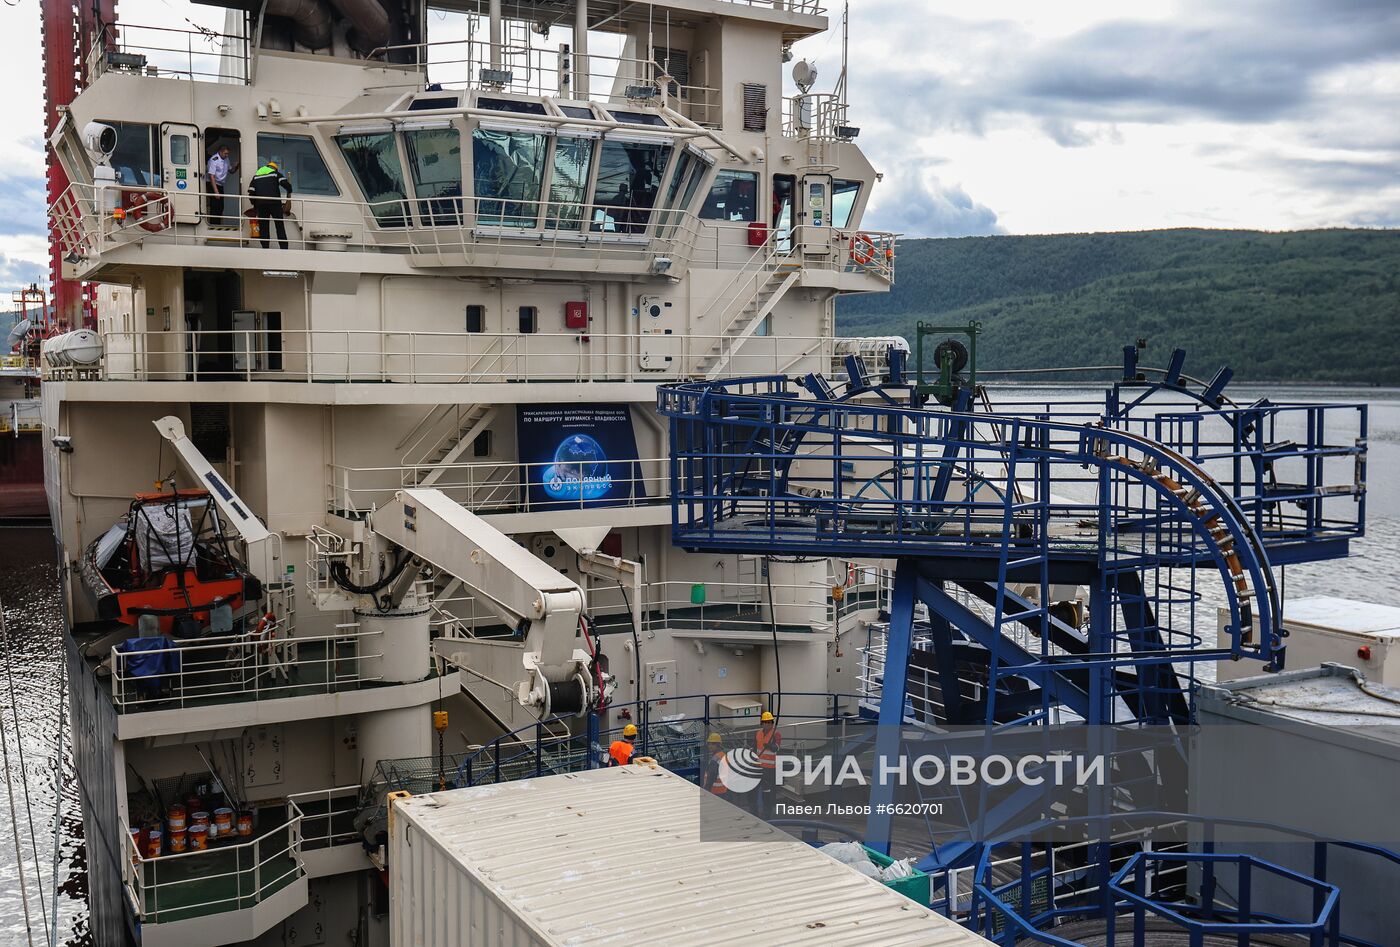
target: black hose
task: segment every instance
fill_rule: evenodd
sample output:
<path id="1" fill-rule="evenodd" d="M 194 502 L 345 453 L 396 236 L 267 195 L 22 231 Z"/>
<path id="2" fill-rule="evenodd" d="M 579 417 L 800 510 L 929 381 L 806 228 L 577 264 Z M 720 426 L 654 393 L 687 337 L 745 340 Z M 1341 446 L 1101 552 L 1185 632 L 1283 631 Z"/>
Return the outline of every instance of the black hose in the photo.
<path id="1" fill-rule="evenodd" d="M 641 669 L 639 645 L 639 635 L 625 587 L 622 583 L 618 581 L 617 585 L 623 597 L 634 645 L 634 667 L 636 700 L 639 705 L 639 714 L 642 699 L 641 692 Z"/>
<path id="2" fill-rule="evenodd" d="M 775 717 L 781 717 L 781 700 L 782 696 L 781 661 L 779 652 L 778 631 L 774 607 L 771 577 L 771 559 L 765 559 L 763 568 L 767 591 L 775 667 L 776 689 L 773 712 Z"/>
<path id="3" fill-rule="evenodd" d="M 400 550 L 394 565 L 387 573 L 374 583 L 362 586 L 354 583 L 350 580 L 348 567 L 343 560 L 332 561 L 329 565 L 329 575 L 339 587 L 354 594 L 373 595 L 397 580 L 413 557 L 404 550 Z"/>

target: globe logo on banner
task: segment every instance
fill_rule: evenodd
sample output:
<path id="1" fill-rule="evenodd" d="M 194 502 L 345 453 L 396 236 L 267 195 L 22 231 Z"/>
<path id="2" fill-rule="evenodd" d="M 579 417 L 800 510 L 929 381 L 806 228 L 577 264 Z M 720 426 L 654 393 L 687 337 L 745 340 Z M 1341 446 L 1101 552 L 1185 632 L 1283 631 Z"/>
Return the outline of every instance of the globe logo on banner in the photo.
<path id="1" fill-rule="evenodd" d="M 621 505 L 645 495 L 629 405 L 599 404 L 543 405 L 521 405 L 517 410 L 517 447 L 519 460 L 523 466 L 520 486 L 524 504 L 531 510 L 578 508 L 582 505 Z"/>
<path id="2" fill-rule="evenodd" d="M 605 496 L 612 487 L 612 478 L 608 471 L 607 458 L 602 447 L 597 440 L 587 434 L 573 434 L 560 443 L 555 452 L 553 464 L 544 470 L 542 479 L 545 491 L 551 498 L 563 500 L 593 500 Z"/>

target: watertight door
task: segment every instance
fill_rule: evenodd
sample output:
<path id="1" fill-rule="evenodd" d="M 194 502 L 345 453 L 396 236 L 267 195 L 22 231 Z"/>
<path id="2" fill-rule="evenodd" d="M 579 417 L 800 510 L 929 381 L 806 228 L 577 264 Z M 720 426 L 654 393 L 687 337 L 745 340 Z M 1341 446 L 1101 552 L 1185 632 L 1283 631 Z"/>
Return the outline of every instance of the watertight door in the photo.
<path id="1" fill-rule="evenodd" d="M 798 241 L 805 255 L 811 256 L 828 254 L 831 250 L 830 236 L 832 231 L 831 208 L 832 177 L 827 174 L 810 174 L 803 177 L 801 184 L 801 198 L 798 217 Z"/>
<path id="2" fill-rule="evenodd" d="M 200 197 L 202 174 L 198 129 L 192 125 L 165 123 L 161 125 L 162 183 L 169 195 L 174 221 L 178 223 L 194 223 L 200 220 Z"/>

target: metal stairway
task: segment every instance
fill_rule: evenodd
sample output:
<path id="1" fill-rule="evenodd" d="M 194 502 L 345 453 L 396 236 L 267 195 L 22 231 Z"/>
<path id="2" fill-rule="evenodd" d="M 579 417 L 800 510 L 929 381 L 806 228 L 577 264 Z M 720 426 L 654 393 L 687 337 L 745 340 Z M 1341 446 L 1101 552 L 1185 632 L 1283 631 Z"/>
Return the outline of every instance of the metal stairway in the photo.
<path id="1" fill-rule="evenodd" d="M 431 486 L 437 483 L 446 471 L 471 445 L 478 435 L 488 427 L 497 412 L 495 406 L 488 404 L 449 405 L 434 408 L 412 429 L 399 446 L 404 452 L 402 459 L 404 486 Z"/>
<path id="2" fill-rule="evenodd" d="M 800 277 L 800 264 L 793 262 L 775 249 L 760 248 L 720 295 L 720 300 L 729 299 L 719 314 L 720 334 L 709 351 L 695 361 L 695 373 L 709 380 L 718 377 L 732 361 L 736 352 L 759 328 L 781 299 Z"/>

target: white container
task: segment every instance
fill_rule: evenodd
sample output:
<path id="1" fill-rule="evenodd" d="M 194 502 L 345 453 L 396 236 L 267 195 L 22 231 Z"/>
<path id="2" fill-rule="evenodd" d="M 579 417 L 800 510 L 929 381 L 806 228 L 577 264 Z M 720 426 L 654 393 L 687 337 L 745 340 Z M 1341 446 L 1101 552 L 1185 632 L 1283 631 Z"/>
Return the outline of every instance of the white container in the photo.
<path id="1" fill-rule="evenodd" d="M 780 943 L 940 947 L 988 944 L 986 940 L 666 770 L 628 766 L 429 794 L 395 802 L 389 819 L 391 947 L 454 947 L 589 944 L 664 945 L 760 945 Z M 720 831 L 734 840 L 702 841 L 702 818 L 708 833 Z"/>
<path id="2" fill-rule="evenodd" d="M 1289 632 L 1285 640 L 1285 670 L 1303 670 L 1331 662 L 1358 669 L 1372 682 L 1400 687 L 1400 608 L 1333 597 L 1314 597 L 1285 601 L 1282 625 Z M 1222 661 L 1217 664 L 1217 680 L 1224 682 L 1261 674 L 1260 662 L 1243 659 L 1239 661 Z M 1217 627 L 1222 632 L 1228 621 L 1228 611 L 1219 608 Z"/>

